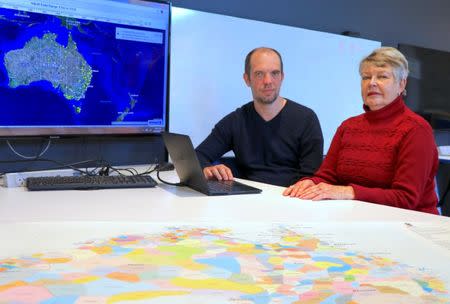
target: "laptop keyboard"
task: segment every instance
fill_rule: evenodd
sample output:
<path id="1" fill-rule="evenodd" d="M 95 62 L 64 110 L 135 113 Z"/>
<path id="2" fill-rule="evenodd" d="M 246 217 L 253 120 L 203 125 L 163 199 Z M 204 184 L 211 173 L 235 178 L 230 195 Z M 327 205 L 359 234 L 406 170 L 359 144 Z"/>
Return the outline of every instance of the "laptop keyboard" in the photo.
<path id="1" fill-rule="evenodd" d="M 233 188 L 235 183 L 232 181 L 223 181 L 209 180 L 207 183 L 209 191 L 214 192 L 221 192 L 226 193 L 231 192 Z"/>
<path id="2" fill-rule="evenodd" d="M 207 183 L 209 193 L 213 195 L 226 194 L 241 194 L 260 193 L 261 190 L 244 184 L 233 180 L 225 181 L 208 180 Z"/>

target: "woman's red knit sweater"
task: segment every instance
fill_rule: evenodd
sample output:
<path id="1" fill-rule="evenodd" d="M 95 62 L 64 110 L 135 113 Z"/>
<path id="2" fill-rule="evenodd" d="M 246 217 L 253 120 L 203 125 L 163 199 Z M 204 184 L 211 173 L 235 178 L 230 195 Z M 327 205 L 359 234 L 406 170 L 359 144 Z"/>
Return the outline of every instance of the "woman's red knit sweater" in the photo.
<path id="1" fill-rule="evenodd" d="M 344 121 L 338 129 L 334 137 L 327 155 L 323 163 L 312 179 L 316 183 L 323 182 L 336 185 L 348 185 L 354 187 L 355 199 L 385 205 L 437 214 L 437 199 L 434 180 L 438 166 L 438 154 L 431 127 L 426 121 L 406 107 L 402 98 L 399 97 L 390 104 L 379 110 L 371 111 L 365 106 L 365 113 Z"/>

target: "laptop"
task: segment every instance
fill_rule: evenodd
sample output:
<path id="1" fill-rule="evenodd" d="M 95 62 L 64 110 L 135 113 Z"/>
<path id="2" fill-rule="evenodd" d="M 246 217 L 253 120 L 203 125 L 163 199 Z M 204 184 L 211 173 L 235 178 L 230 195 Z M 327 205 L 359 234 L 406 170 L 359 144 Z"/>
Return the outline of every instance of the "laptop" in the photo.
<path id="1" fill-rule="evenodd" d="M 259 193 L 263 190 L 232 180 L 233 181 L 224 181 L 210 180 L 206 179 L 189 136 L 175 133 L 164 132 L 162 135 L 164 142 L 177 173 L 180 179 L 181 183 L 195 190 L 210 196 L 215 195 L 251 194 Z"/>

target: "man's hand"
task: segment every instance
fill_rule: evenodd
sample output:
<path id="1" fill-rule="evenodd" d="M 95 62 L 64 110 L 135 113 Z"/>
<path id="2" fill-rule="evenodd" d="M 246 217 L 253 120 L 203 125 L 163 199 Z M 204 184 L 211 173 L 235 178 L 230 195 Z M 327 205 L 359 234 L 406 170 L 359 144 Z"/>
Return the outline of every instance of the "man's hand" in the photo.
<path id="1" fill-rule="evenodd" d="M 206 167 L 203 169 L 203 173 L 207 179 L 228 180 L 233 180 L 233 177 L 231 169 L 226 166 L 222 164 Z"/>

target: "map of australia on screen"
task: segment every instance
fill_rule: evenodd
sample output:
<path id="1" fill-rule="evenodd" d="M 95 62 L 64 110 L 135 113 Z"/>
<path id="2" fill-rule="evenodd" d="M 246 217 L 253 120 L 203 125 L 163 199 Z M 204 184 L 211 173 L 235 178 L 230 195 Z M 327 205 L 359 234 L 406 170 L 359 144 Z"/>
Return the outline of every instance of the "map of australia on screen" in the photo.
<path id="1" fill-rule="evenodd" d="M 166 51 L 164 30 L 127 24 L 77 18 L 0 8 L 0 106 L 0 126 L 112 126 L 131 124 L 152 125 L 161 123 L 165 115 L 165 85 Z"/>
<path id="2" fill-rule="evenodd" d="M 89 86 L 92 78 L 92 69 L 77 49 L 76 43 L 72 40 L 70 32 L 68 39 L 67 48 L 56 42 L 57 35 L 53 33 L 45 33 L 42 38 L 34 37 L 29 40 L 22 49 L 9 51 L 4 58 L 5 66 L 7 70 L 9 78 L 9 87 L 14 88 L 21 86 L 26 86 L 33 82 L 40 81 L 47 81 L 51 83 L 53 88 L 61 90 L 65 98 L 69 100 L 79 100 L 85 98 L 85 93 Z"/>

